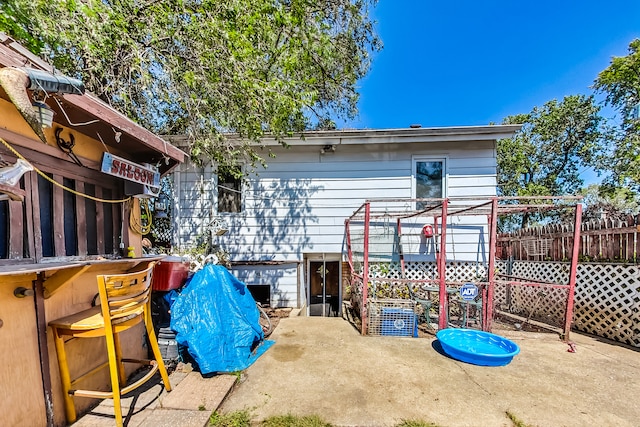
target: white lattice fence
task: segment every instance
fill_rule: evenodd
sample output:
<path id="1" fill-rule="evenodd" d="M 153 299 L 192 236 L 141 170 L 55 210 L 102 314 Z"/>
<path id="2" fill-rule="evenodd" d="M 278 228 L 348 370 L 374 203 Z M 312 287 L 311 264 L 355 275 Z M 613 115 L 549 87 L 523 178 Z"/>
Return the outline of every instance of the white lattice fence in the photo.
<path id="1" fill-rule="evenodd" d="M 635 346 L 640 348 L 640 269 L 635 265 L 588 263 L 579 263 L 577 272 L 573 324 L 575 329 Z M 523 287 L 515 292 L 513 285 L 510 290 L 504 284 L 496 287 L 495 306 L 520 314 L 529 314 L 537 297 L 537 291 L 541 289 L 546 293 L 549 289 L 549 296 L 545 297 L 533 313 L 532 318 L 542 320 L 548 319 L 550 324 L 555 324 L 565 313 L 561 302 L 566 300 L 566 290 L 535 287 Z M 501 261 L 496 265 L 499 273 L 518 277 L 562 284 L 568 283 L 569 263 L 555 262 L 514 261 L 510 268 L 507 262 Z"/>
<path id="2" fill-rule="evenodd" d="M 487 265 L 480 263 L 468 261 L 458 261 L 454 262 L 447 262 L 445 267 L 446 273 L 446 281 L 453 282 L 481 281 L 486 280 L 487 270 Z M 409 262 L 405 263 L 405 278 L 412 280 L 438 280 L 437 264 L 432 261 L 430 262 Z M 399 262 L 392 262 L 388 263 L 373 263 L 369 265 L 369 275 L 373 278 L 381 278 L 398 279 L 402 278 L 401 266 Z"/>
<path id="3" fill-rule="evenodd" d="M 574 321 L 575 327 L 580 330 L 640 347 L 640 285 L 639 268 L 635 265 L 607 264 L 585 264 L 578 267 Z"/>

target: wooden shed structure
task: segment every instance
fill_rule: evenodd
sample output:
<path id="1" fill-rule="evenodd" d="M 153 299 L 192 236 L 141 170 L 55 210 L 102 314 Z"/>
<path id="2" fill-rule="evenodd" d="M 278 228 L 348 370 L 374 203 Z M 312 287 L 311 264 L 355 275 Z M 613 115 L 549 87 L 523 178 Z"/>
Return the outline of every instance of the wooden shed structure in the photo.
<path id="1" fill-rule="evenodd" d="M 0 349 L 0 390 L 4 391 L 0 404 L 2 424 L 14 426 L 65 425 L 56 353 L 47 322 L 89 308 L 97 291 L 96 274 L 125 272 L 146 267 L 153 258 L 142 256 L 141 237 L 132 221 L 139 221 L 140 201 L 153 196 L 160 177 L 185 160 L 185 153 L 130 120 L 83 89 L 80 82 L 63 75 L 0 32 L 0 174 Z M 72 368 L 81 373 L 89 364 L 106 357 L 106 351 L 99 339 L 68 343 Z M 123 345 L 146 355 L 143 329 L 135 329 L 123 339 Z M 98 386 L 109 384 L 108 372 L 91 380 Z M 80 413 L 95 403 L 88 399 L 80 399 L 77 404 Z M 121 253 L 123 248 L 133 247 L 133 254 Z"/>

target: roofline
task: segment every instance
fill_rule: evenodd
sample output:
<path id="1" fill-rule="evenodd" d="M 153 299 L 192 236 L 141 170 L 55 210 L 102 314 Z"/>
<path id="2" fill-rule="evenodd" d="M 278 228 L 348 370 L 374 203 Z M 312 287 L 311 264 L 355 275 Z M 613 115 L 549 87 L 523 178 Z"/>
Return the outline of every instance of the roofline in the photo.
<path id="1" fill-rule="evenodd" d="M 455 141 L 455 142 L 493 140 L 513 137 L 515 133 L 521 129 L 521 124 L 503 125 L 466 126 L 419 128 L 375 129 L 354 129 L 311 131 L 307 131 L 283 138 L 282 142 L 292 146 L 301 145 L 309 146 L 316 145 L 350 145 L 382 143 L 387 144 L 395 144 L 421 142 L 432 142 Z M 189 143 L 186 135 L 173 135 L 164 137 L 179 146 L 185 146 Z M 280 141 L 273 137 L 267 136 L 257 144 L 268 146 L 282 145 Z M 227 134 L 228 139 L 239 140 L 239 134 Z"/>

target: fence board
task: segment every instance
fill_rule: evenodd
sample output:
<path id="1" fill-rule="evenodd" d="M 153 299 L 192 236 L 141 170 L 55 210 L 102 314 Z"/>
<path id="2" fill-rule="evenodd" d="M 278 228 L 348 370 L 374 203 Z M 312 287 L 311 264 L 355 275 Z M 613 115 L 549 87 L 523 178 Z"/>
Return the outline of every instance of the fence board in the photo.
<path id="1" fill-rule="evenodd" d="M 640 242 L 638 236 L 640 226 L 636 218 L 630 216 L 622 220 L 605 219 L 598 221 L 591 221 L 581 224 L 579 256 L 581 261 L 614 262 L 637 263 L 638 259 L 637 255 L 640 248 Z M 573 248 L 573 224 L 568 224 L 526 228 L 509 233 L 503 233 L 498 236 L 498 256 L 504 260 L 510 257 L 515 260 L 532 260 L 567 261 Z"/>

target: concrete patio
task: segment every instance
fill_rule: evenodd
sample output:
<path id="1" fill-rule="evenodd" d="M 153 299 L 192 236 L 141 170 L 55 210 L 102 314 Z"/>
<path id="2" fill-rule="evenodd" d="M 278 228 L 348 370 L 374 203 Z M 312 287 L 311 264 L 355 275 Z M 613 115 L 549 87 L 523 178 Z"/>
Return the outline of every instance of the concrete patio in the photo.
<path id="1" fill-rule="evenodd" d="M 512 414 L 528 426 L 546 427 L 569 426 L 638 426 L 640 416 L 640 359 L 638 350 L 574 333 L 575 353 L 554 334 L 507 331 L 494 331 L 516 342 L 522 350 L 509 365 L 502 367 L 482 367 L 456 361 L 443 354 L 435 338 L 364 337 L 342 318 L 294 317 L 282 319 L 271 337 L 277 343 L 238 378 L 232 374 L 205 378 L 181 364 L 170 376 L 174 391 L 166 393 L 157 380 L 141 393 L 123 400 L 123 409 L 128 427 L 204 427 L 214 409 L 223 412 L 248 410 L 256 422 L 274 415 L 302 415 L 317 414 L 335 426 L 393 426 L 404 420 L 421 420 L 445 427 L 470 426 L 513 426 L 506 413 Z M 112 401 L 106 400 L 75 424 L 80 427 L 112 426 L 114 422 Z"/>

